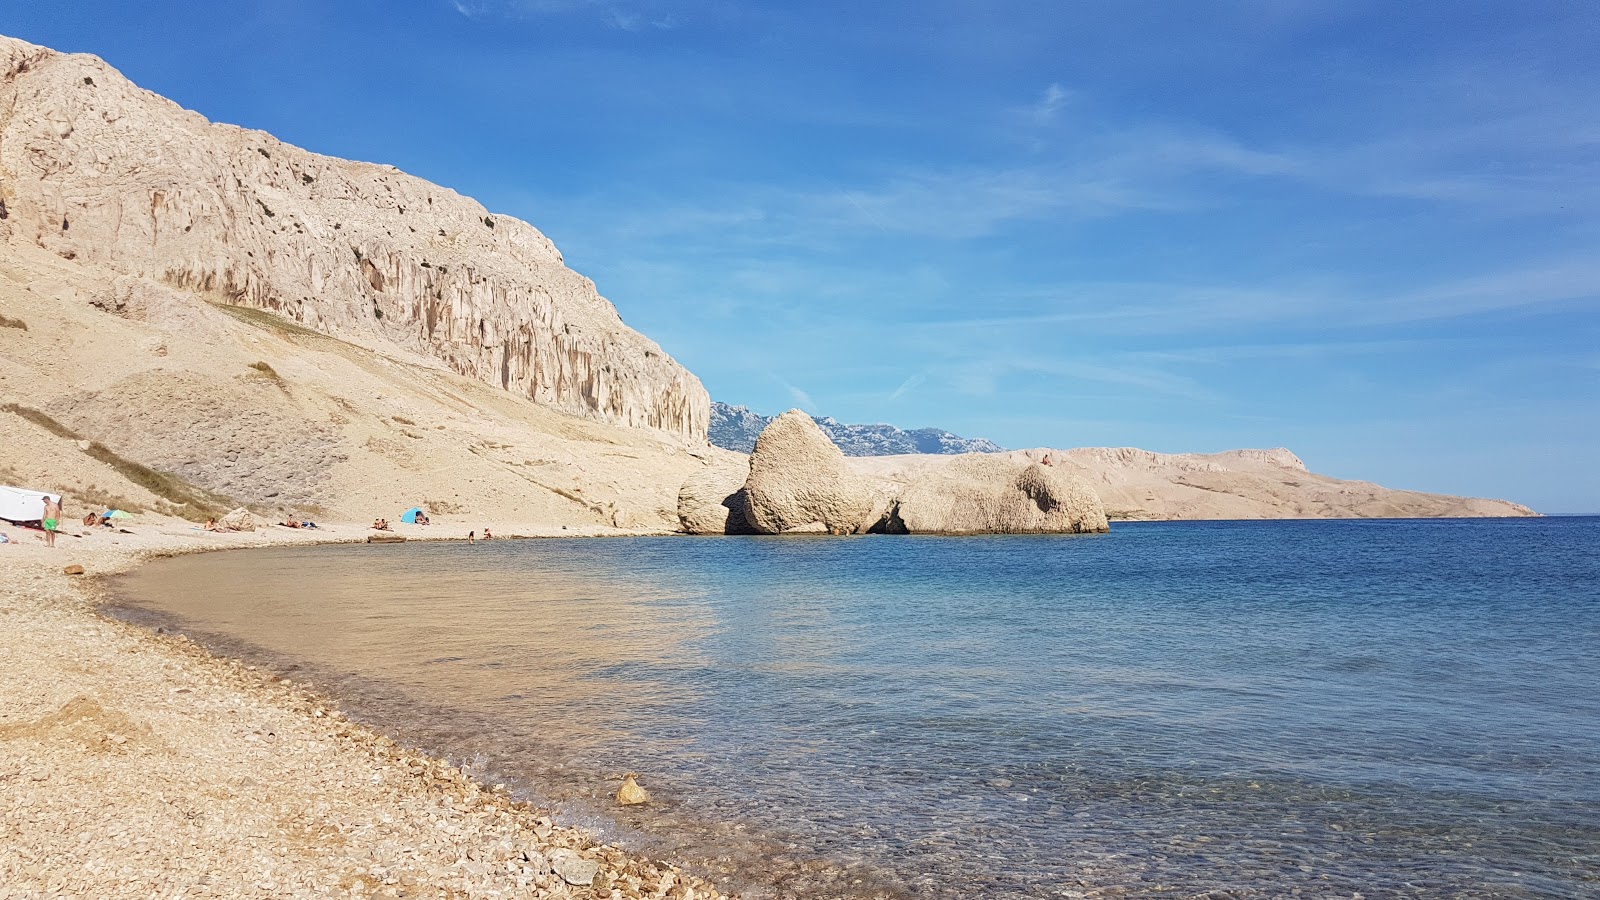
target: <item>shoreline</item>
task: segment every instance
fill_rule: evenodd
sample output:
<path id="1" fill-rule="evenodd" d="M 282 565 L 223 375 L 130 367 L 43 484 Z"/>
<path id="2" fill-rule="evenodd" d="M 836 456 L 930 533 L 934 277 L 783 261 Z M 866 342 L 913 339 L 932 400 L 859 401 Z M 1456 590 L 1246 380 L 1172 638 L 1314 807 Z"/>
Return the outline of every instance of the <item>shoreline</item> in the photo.
<path id="1" fill-rule="evenodd" d="M 273 527 L 258 533 L 211 534 L 174 519 L 134 524 L 135 535 L 100 533 L 74 539 L 63 533 L 52 551 L 25 529 L 2 528 L 20 543 L 0 545 L 0 777 L 9 804 L 0 818 L 0 881 L 7 896 L 144 894 L 206 896 L 385 896 L 711 898 L 724 896 L 713 885 L 672 865 L 629 854 L 582 829 L 557 825 L 540 811 L 461 770 L 345 718 L 333 700 L 311 686 L 100 611 L 108 598 L 104 580 L 157 558 L 218 550 L 354 542 L 371 530 L 344 522 L 310 532 Z M 540 537 L 644 534 L 607 528 L 592 534 L 533 529 Z M 531 530 L 489 523 L 502 536 Z M 83 565 L 85 576 L 63 575 L 63 566 Z M 410 539 L 447 540 L 410 531 Z M 452 526 L 425 526 L 440 536 Z"/>

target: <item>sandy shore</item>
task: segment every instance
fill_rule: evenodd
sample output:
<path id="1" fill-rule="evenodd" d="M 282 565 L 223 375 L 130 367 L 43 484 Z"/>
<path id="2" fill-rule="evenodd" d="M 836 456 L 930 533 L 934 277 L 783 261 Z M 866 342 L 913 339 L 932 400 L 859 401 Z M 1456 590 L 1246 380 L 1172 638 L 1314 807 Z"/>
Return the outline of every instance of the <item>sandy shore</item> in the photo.
<path id="1" fill-rule="evenodd" d="M 209 653 L 181 637 L 155 633 L 97 614 L 101 591 L 93 576 L 118 573 L 154 556 L 227 548 L 366 539 L 367 529 L 348 523 L 309 533 L 274 527 L 254 534 L 209 534 L 176 520 L 130 523 L 131 534 L 62 535 L 52 551 L 31 532 L 0 524 L 15 543 L 0 545 L 0 797 L 0 898 L 65 896 L 252 897 L 352 896 L 459 897 L 710 898 L 718 891 L 671 866 L 629 856 L 580 830 L 562 827 L 457 769 L 413 752 L 342 717 L 333 702 L 312 688 Z M 398 527 L 411 538 L 465 535 L 466 526 Z M 499 535 L 542 533 L 537 528 L 489 524 Z M 62 574 L 72 564 L 84 566 L 86 577 Z"/>

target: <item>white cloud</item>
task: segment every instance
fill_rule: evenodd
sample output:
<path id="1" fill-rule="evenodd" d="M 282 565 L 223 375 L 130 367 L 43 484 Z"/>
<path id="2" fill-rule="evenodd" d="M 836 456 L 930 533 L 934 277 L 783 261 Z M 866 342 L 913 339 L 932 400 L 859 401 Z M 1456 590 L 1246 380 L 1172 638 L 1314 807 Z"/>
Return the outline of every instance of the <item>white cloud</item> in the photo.
<path id="1" fill-rule="evenodd" d="M 918 387 L 925 383 L 927 379 L 925 375 L 921 373 L 916 373 L 906 379 L 892 392 L 889 398 L 890 402 L 898 400 Z"/>
<path id="2" fill-rule="evenodd" d="M 1042 126 L 1047 125 L 1054 121 L 1061 108 L 1068 102 L 1070 95 L 1059 83 L 1052 83 L 1045 89 L 1040 98 L 1033 106 L 1030 111 L 1030 117 L 1034 124 Z"/>

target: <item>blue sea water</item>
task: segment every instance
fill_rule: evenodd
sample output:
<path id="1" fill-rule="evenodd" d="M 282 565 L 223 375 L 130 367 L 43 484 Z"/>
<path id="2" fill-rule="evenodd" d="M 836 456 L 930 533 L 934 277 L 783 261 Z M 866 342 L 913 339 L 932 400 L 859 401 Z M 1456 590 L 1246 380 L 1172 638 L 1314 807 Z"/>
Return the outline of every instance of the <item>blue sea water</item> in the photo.
<path id="1" fill-rule="evenodd" d="M 124 595 L 215 644 L 318 682 L 378 728 L 465 763 L 627 844 L 680 860 L 754 897 L 1600 897 L 1600 518 L 1536 519 L 1116 524 L 1108 536 L 1057 536 L 553 540 L 269 550 L 163 560 L 124 579 Z M 623 772 L 638 772 L 657 803 L 618 811 L 605 800 Z"/>

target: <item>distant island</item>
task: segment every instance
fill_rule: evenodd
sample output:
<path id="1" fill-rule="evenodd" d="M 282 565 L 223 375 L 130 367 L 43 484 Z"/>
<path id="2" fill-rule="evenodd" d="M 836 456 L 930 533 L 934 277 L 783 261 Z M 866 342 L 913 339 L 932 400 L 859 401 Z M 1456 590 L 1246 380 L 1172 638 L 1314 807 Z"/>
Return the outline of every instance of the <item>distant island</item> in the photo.
<path id="1" fill-rule="evenodd" d="M 846 456 L 858 457 L 912 454 L 950 455 L 976 452 L 995 453 L 1007 449 L 985 438 L 965 438 L 941 429 L 925 428 L 906 430 L 887 424 L 860 425 L 842 423 L 831 417 L 812 416 L 813 420 Z M 715 447 L 750 454 L 759 435 L 776 417 L 756 414 L 747 407 L 712 401 L 708 439 Z"/>

